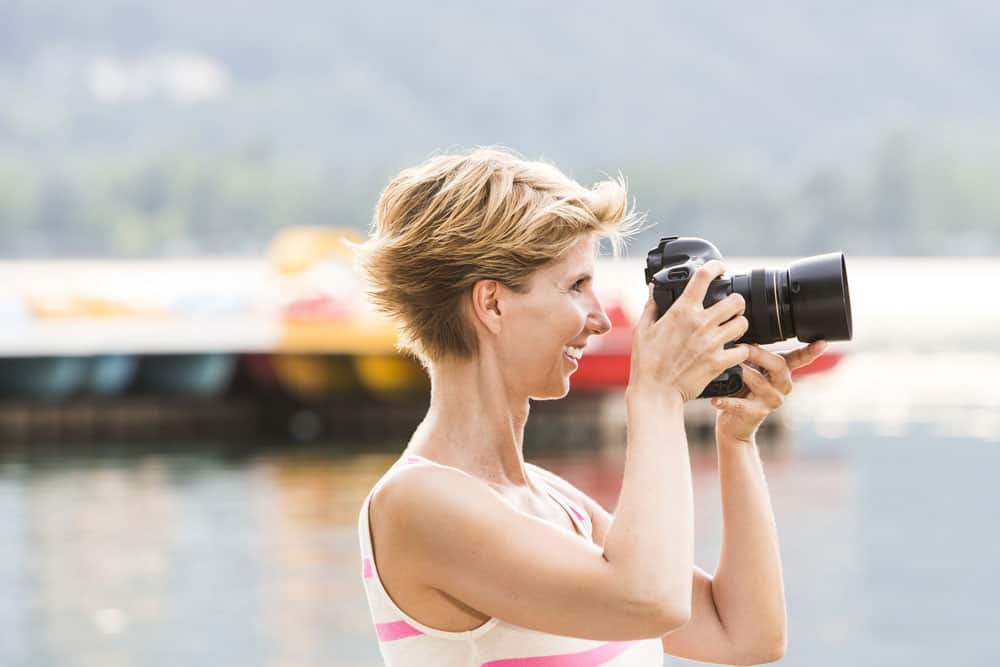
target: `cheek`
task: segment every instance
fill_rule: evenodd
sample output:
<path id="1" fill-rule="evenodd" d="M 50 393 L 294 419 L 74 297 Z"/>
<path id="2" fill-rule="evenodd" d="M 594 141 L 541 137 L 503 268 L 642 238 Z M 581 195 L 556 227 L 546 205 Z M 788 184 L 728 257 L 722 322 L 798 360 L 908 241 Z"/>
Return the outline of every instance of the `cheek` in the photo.
<path id="1" fill-rule="evenodd" d="M 560 298 L 519 304 L 510 339 L 519 349 L 519 356 L 540 360 L 550 357 L 566 343 L 579 336 L 584 329 L 587 319 L 587 312 L 582 303 L 578 303 L 570 296 L 560 294 Z"/>
<path id="2" fill-rule="evenodd" d="M 543 312 L 539 314 L 548 327 L 551 335 L 557 340 L 553 342 L 561 346 L 580 335 L 586 325 L 587 315 L 586 311 L 582 306 L 569 298 L 559 303 L 553 304 Z"/>
<path id="3" fill-rule="evenodd" d="M 577 336 L 584 328 L 587 321 L 588 313 L 582 302 L 573 302 L 567 305 L 566 327 L 571 330 L 571 336 Z"/>

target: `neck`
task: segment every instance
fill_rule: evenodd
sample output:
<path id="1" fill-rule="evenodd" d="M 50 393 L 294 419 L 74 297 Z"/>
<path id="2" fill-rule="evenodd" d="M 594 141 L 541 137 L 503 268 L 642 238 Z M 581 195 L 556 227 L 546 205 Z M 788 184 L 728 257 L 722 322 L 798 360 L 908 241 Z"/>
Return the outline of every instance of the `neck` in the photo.
<path id="1" fill-rule="evenodd" d="M 493 355 L 480 355 L 470 360 L 444 360 L 431 365 L 431 399 L 428 413 L 411 440 L 407 450 L 461 469 L 494 484 L 506 486 L 529 486 L 523 458 L 523 433 L 529 410 L 528 396 L 513 396 Z"/>

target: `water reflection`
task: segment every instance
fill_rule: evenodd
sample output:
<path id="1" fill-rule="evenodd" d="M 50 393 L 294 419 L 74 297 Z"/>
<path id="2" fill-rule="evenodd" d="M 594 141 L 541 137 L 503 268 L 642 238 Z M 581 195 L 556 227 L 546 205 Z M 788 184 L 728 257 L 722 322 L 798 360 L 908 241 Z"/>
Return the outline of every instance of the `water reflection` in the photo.
<path id="1" fill-rule="evenodd" d="M 379 452 L 352 451 L 342 446 L 244 448 L 182 445 L 84 454 L 52 448 L 5 457 L 0 472 L 0 665 L 343 665 L 380 665 L 360 578 L 355 521 L 362 498 L 395 457 L 401 443 L 386 443 Z M 840 665 L 847 661 L 886 665 L 981 664 L 993 645 L 999 582 L 993 566 L 1000 558 L 1000 494 L 994 481 L 1000 454 L 995 442 L 995 393 L 956 390 L 945 368 L 964 368 L 960 362 L 933 368 L 940 395 L 917 386 L 895 394 L 882 381 L 894 367 L 873 370 L 859 362 L 839 376 L 803 381 L 786 406 L 791 419 L 782 446 L 765 449 L 765 464 L 781 536 L 790 621 L 789 665 Z M 528 457 L 568 478 L 611 510 L 619 493 L 624 453 L 620 442 Z M 697 558 L 702 566 L 713 570 L 720 549 L 721 515 L 714 449 L 694 446 L 692 460 L 696 498 Z M 975 363 L 988 377 L 995 359 Z M 981 423 L 968 417 L 978 411 L 987 415 Z M 833 407 L 822 396 L 843 396 Z M 907 412 L 889 410 L 889 405 L 905 405 Z"/>
<path id="2" fill-rule="evenodd" d="M 834 369 L 820 376 L 804 378 L 802 391 L 797 391 L 789 407 L 794 422 L 812 424 L 827 437 L 841 437 L 852 424 L 866 423 L 884 436 L 898 436 L 913 431 L 930 431 L 943 437 L 970 438 L 1000 443 L 1000 392 L 995 383 L 1000 374 L 1000 354 L 984 350 L 942 354 L 931 353 L 910 347 L 849 355 Z"/>

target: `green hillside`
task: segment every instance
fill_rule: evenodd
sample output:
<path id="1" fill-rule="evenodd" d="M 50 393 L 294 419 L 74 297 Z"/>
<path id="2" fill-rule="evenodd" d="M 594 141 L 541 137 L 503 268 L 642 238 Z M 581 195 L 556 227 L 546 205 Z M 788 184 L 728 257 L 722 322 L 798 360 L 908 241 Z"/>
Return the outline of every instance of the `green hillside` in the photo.
<path id="1" fill-rule="evenodd" d="M 584 183 L 620 171 L 629 179 L 639 207 L 658 225 L 647 237 L 666 232 L 707 236 L 727 254 L 801 254 L 841 249 L 853 254 L 997 254 L 1000 250 L 1000 200 L 993 185 L 1000 176 L 1000 97 L 989 75 L 1000 66 L 996 34 L 1000 9 L 963 5 L 805 3 L 736 13 L 731 3 L 594 3 L 414 4 L 397 2 L 344 4 L 306 0 L 271 3 L 0 1 L 0 254 L 7 257 L 260 253 L 277 228 L 289 224 L 332 224 L 365 228 L 378 191 L 397 170 L 444 149 L 496 143 L 555 162 Z"/>

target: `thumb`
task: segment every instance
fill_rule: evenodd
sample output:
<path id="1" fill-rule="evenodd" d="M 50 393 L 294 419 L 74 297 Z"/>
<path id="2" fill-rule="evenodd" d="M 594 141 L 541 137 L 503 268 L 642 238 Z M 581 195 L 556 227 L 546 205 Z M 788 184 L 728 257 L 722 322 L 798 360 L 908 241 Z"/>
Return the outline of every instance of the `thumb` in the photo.
<path id="1" fill-rule="evenodd" d="M 655 322 L 657 306 L 653 297 L 653 286 L 651 282 L 648 286 L 649 290 L 649 296 L 645 304 L 642 312 L 637 323 L 637 328 L 647 328 Z"/>
<path id="2" fill-rule="evenodd" d="M 827 344 L 825 340 L 819 339 L 805 346 L 791 352 L 783 354 L 790 369 L 796 369 L 810 364 L 826 350 Z"/>

